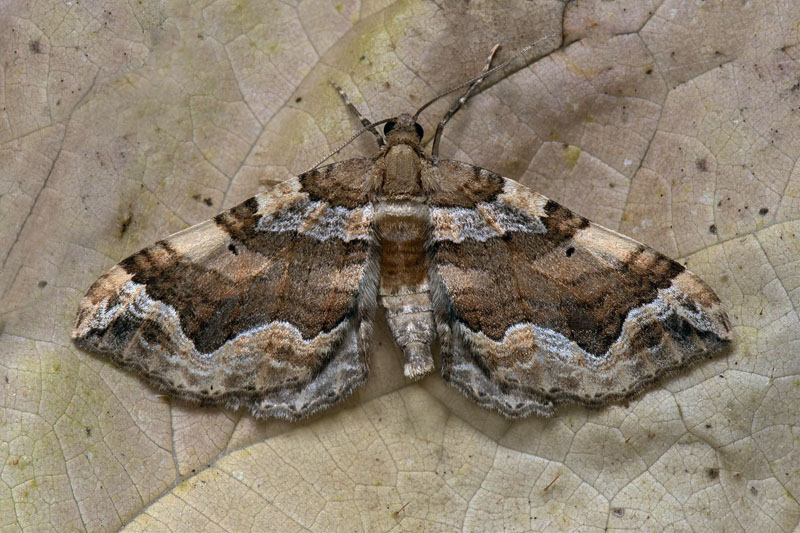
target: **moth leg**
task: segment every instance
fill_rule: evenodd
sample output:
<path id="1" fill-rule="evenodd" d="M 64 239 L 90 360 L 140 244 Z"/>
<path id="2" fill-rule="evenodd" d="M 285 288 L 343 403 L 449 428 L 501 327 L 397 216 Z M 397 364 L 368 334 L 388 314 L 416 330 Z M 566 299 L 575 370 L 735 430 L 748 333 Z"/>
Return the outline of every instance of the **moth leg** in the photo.
<path id="1" fill-rule="evenodd" d="M 450 119 L 465 103 L 479 85 L 485 80 L 485 76 L 481 76 L 471 83 L 464 93 L 453 105 L 443 117 L 437 127 L 434 138 L 431 155 L 434 162 L 438 161 L 438 152 L 440 139 L 445 125 Z M 492 49 L 482 70 L 481 73 L 486 74 L 490 68 L 494 57 L 500 45 L 496 44 Z"/>
<path id="2" fill-rule="evenodd" d="M 370 126 L 371 122 L 363 115 L 360 112 L 350 100 L 347 94 L 337 83 L 330 81 L 331 85 L 337 90 L 346 106 L 353 115 L 361 122 L 364 127 Z M 375 136 L 379 146 L 380 147 L 384 146 L 385 140 L 382 135 L 372 126 L 368 131 Z"/>

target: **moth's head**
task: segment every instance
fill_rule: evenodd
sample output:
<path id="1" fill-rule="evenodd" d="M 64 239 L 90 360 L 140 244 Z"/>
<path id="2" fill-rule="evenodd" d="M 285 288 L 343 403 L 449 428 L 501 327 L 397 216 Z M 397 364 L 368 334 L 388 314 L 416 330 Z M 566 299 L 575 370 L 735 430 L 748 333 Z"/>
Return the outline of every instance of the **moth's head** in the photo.
<path id="1" fill-rule="evenodd" d="M 404 144 L 419 145 L 422 139 L 424 132 L 422 127 L 411 114 L 404 113 L 385 123 L 384 130 L 387 147 L 399 144 Z"/>

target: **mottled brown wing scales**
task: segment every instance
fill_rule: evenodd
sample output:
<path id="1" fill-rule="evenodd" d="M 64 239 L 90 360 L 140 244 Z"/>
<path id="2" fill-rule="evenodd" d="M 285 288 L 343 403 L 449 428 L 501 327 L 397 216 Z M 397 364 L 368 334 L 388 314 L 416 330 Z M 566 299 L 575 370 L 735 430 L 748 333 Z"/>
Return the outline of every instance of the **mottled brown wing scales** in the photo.
<path id="1" fill-rule="evenodd" d="M 211 220 L 174 235 L 123 260 L 92 286 L 81 304 L 73 336 L 78 346 L 109 354 L 120 364 L 135 369 L 175 395 L 211 404 L 249 407 L 256 415 L 297 419 L 340 400 L 367 377 L 367 349 L 375 305 L 378 253 L 372 234 L 372 206 L 351 201 L 329 202 L 306 192 L 299 178 L 282 183 L 271 192 L 256 196 Z M 363 172 L 361 161 L 352 168 L 339 164 L 334 174 Z M 359 174 L 347 178 L 357 181 Z"/>
<path id="2" fill-rule="evenodd" d="M 639 243 L 601 227 L 508 179 L 501 190 L 470 209 L 463 199 L 441 203 L 431 210 L 432 227 L 430 275 L 442 348 L 443 376 L 478 402 L 513 417 L 534 413 L 550 415 L 557 404 L 573 402 L 589 405 L 600 405 L 632 396 L 662 376 L 710 354 L 729 342 L 730 331 L 726 316 L 713 292 L 701 280 L 667 257 Z M 468 220 L 472 238 L 459 229 Z"/>

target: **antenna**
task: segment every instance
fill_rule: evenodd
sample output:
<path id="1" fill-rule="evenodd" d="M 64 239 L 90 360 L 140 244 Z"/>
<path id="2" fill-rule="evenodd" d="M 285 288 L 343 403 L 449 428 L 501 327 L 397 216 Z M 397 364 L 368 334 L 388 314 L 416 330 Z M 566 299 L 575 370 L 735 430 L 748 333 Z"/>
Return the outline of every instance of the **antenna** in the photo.
<path id="1" fill-rule="evenodd" d="M 495 45 L 491 52 L 487 66 L 480 74 L 461 83 L 437 95 L 419 108 L 412 117 L 416 121 L 421 112 L 439 99 L 451 93 L 468 86 L 472 86 L 470 88 L 462 99 L 465 101 L 477 85 L 484 79 L 493 73 L 505 67 L 540 43 L 548 39 L 550 37 L 543 37 L 524 47 L 514 54 L 508 59 L 502 63 L 492 68 L 487 68 L 499 45 Z M 303 173 L 306 173 L 313 171 L 323 163 L 343 149 L 361 135 L 367 131 L 374 130 L 375 126 L 394 120 L 397 117 L 391 117 L 375 122 L 365 124 L 363 128 L 358 131 L 346 141 Z M 441 134 L 442 123 L 438 129 L 435 141 L 435 148 L 438 148 L 438 139 Z M 343 95 L 343 91 L 334 83 L 331 84 Z M 451 110 L 450 116 L 455 112 Z M 346 99 L 346 104 L 350 102 Z"/>
<path id="2" fill-rule="evenodd" d="M 537 45 L 549 38 L 549 36 L 540 39 L 524 47 L 514 54 L 508 59 L 502 63 L 492 68 L 480 73 L 480 74 L 457 85 L 439 94 L 424 104 L 417 110 L 413 116 L 416 121 L 422 111 L 439 99 L 451 93 L 468 86 L 475 82 L 484 78 L 510 64 L 520 56 L 527 52 Z"/>
<path id="3" fill-rule="evenodd" d="M 304 172 L 303 174 L 310 172 L 314 170 L 331 157 L 338 153 L 362 134 L 374 128 L 375 126 L 394 120 L 395 117 L 390 117 L 379 121 L 368 124 L 358 131 L 346 141 L 333 151 L 319 161 L 313 166 Z"/>

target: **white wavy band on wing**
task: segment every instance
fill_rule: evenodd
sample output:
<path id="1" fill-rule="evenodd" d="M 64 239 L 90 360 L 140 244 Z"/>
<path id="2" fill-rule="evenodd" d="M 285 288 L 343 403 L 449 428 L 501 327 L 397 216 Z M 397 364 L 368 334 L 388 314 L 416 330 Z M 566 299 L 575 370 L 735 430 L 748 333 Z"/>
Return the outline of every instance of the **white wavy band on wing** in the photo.
<path id="1" fill-rule="evenodd" d="M 547 230 L 541 220 L 536 216 L 525 213 L 508 205 L 501 198 L 491 202 L 481 202 L 475 208 L 453 207 L 432 207 L 430 211 L 430 217 L 433 228 L 433 238 L 435 242 L 446 241 L 458 243 L 468 240 L 483 242 L 493 238 L 500 237 L 509 232 L 545 234 Z"/>
<path id="2" fill-rule="evenodd" d="M 310 237 L 319 241 L 323 241 L 334 238 L 347 242 L 354 240 L 367 240 L 371 238 L 372 222 L 374 217 L 372 203 L 357 208 L 351 209 L 341 206 L 333 206 L 323 201 L 312 201 L 306 198 L 300 201 L 292 208 L 283 210 L 271 215 L 262 215 L 255 227 L 257 231 L 278 233 L 291 232 Z"/>
<path id="3" fill-rule="evenodd" d="M 330 331 L 321 333 L 312 338 L 304 339 L 298 328 L 285 321 L 273 321 L 240 333 L 213 351 L 206 353 L 197 350 L 194 343 L 183 331 L 177 311 L 171 306 L 148 296 L 145 285 L 127 281 L 118 289 L 119 304 L 109 307 L 106 300 L 100 301 L 76 328 L 76 335 L 86 337 L 92 329 L 105 330 L 117 319 L 127 314 L 143 320 L 156 321 L 163 331 L 169 334 L 169 346 L 154 345 L 137 333 L 130 339 L 132 345 L 124 351 L 145 352 L 159 357 L 171 366 L 184 368 L 198 376 L 208 375 L 213 371 L 226 370 L 235 372 L 242 368 L 266 364 L 275 369 L 290 367 L 299 368 L 305 366 L 302 362 L 311 359 L 317 360 L 339 342 L 348 329 L 354 329 L 352 322 L 342 321 Z M 277 352 L 284 354 L 291 353 L 291 358 L 278 360 L 267 355 Z M 126 354 L 120 354 L 122 360 Z"/>
<path id="4" fill-rule="evenodd" d="M 642 353 L 633 353 L 630 342 L 643 327 L 654 322 L 664 323 L 674 316 L 686 322 L 699 332 L 707 332 L 719 338 L 725 338 L 728 334 L 723 325 L 716 319 L 717 309 L 688 308 L 686 295 L 679 288 L 672 286 L 659 291 L 656 299 L 633 309 L 627 315 L 618 338 L 604 354 L 597 355 L 587 352 L 574 341 L 559 332 L 528 322 L 519 323 L 507 329 L 502 339 L 494 340 L 479 331 L 474 331 L 459 322 L 457 326 L 459 335 L 466 339 L 474 353 L 493 354 L 498 363 L 497 374 L 502 377 L 505 371 L 545 371 L 542 375 L 554 378 L 566 376 L 581 376 L 582 387 L 588 390 L 608 390 L 607 383 L 611 380 L 623 387 L 635 385 L 637 379 L 636 372 L 663 369 L 665 355 L 674 361 L 672 366 L 707 352 L 705 344 L 685 344 L 673 341 L 667 334 L 658 345 L 643 348 L 650 351 L 654 359 L 650 360 Z M 528 352 L 524 363 L 520 362 L 519 351 Z M 508 358 L 510 365 L 503 365 L 503 358 Z"/>

